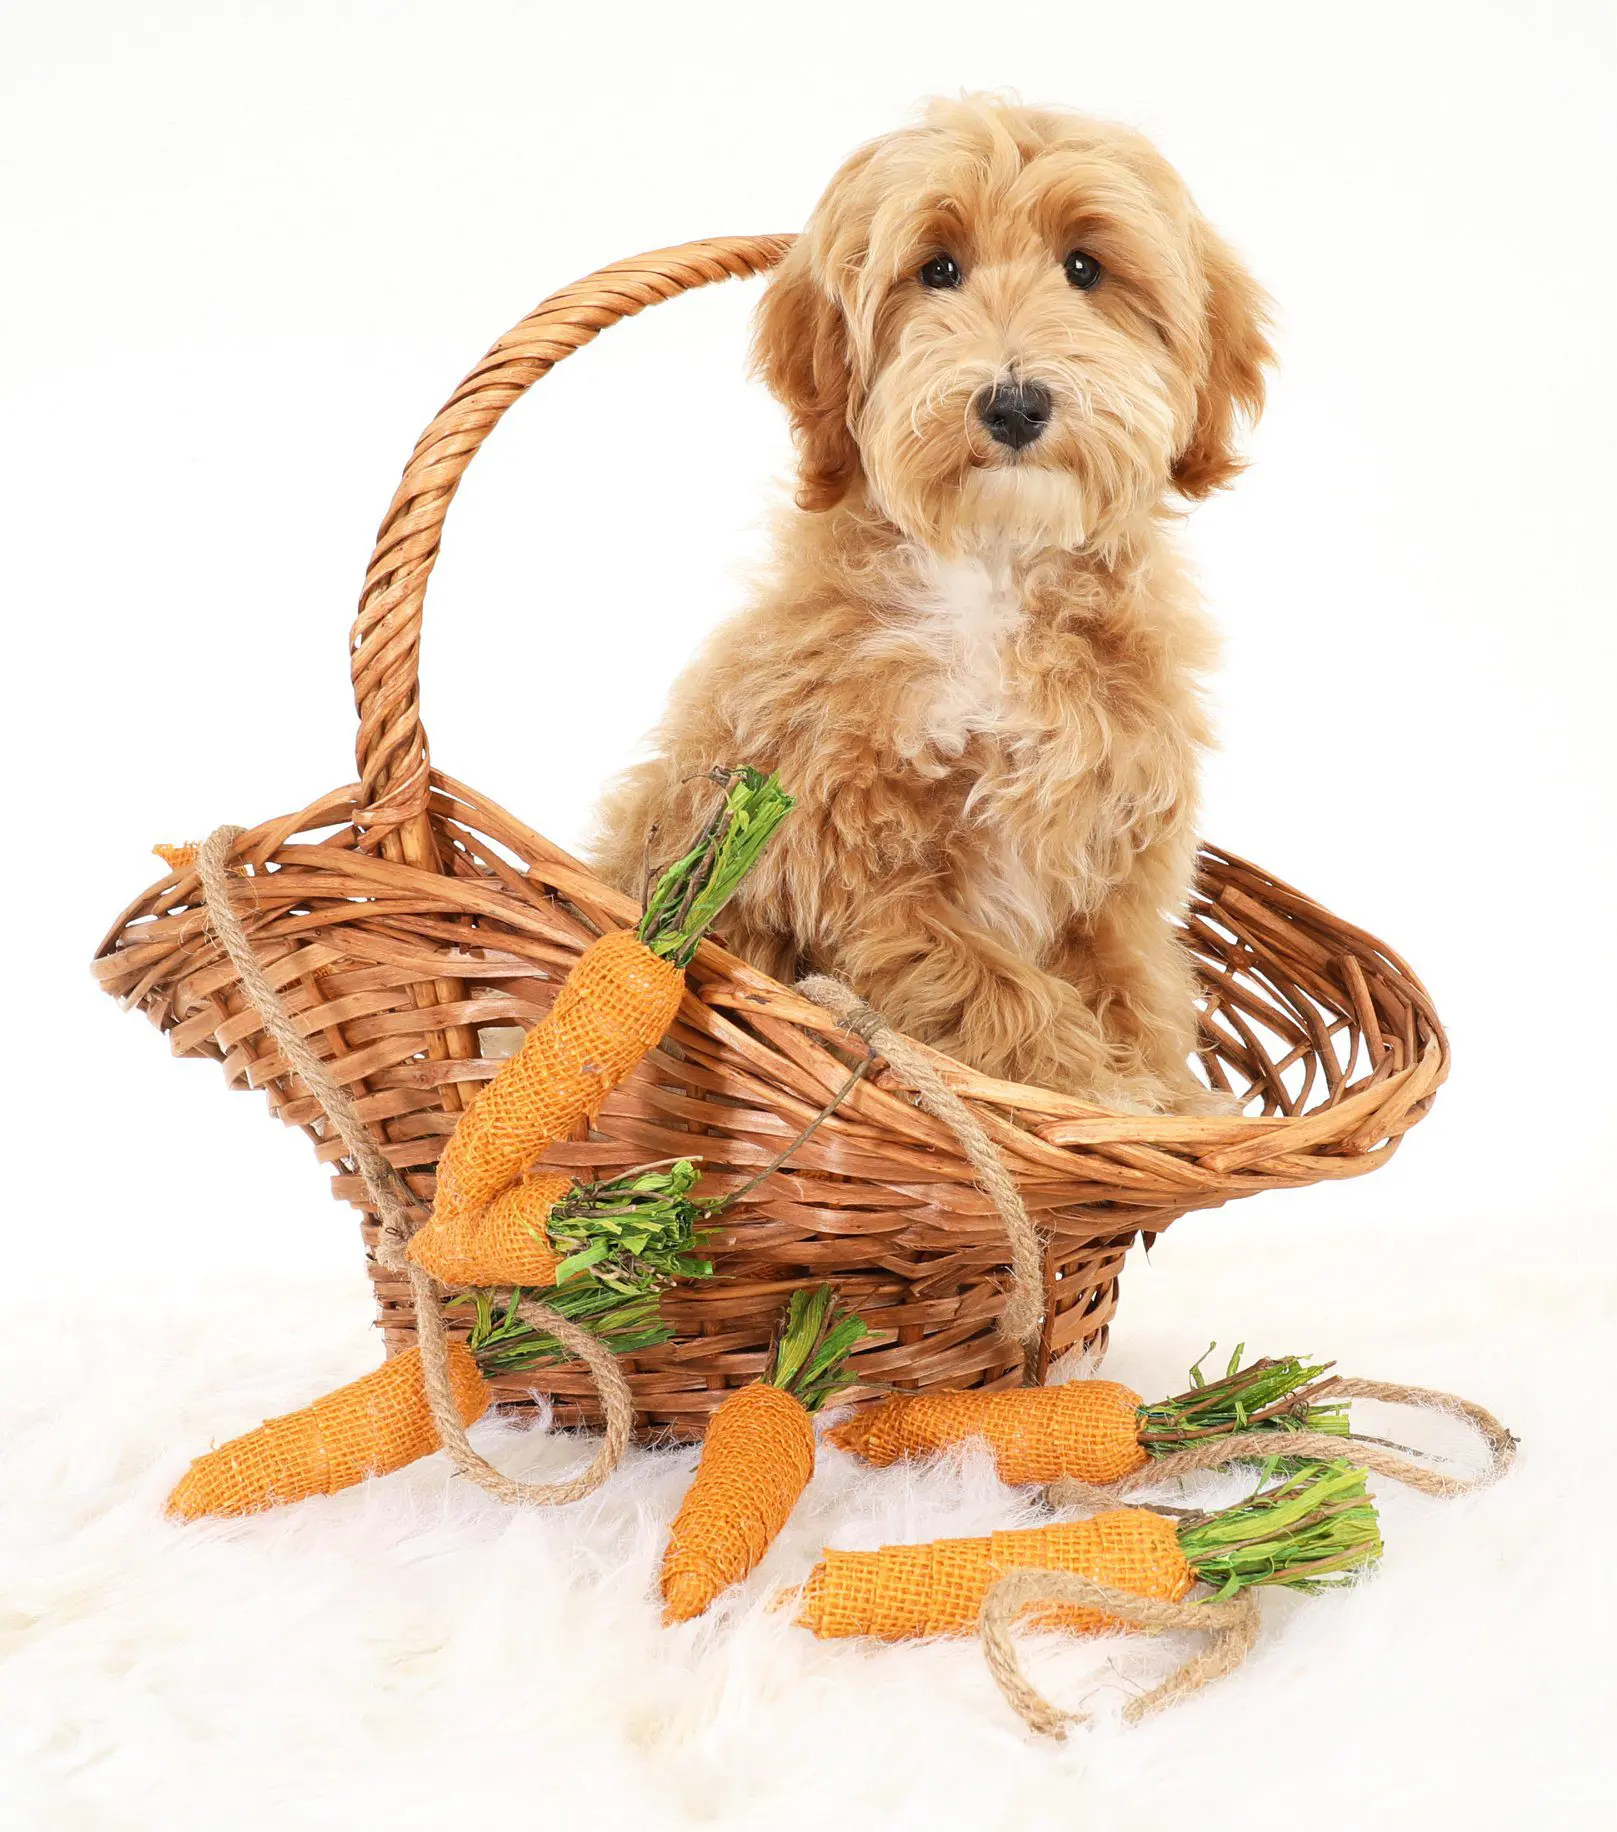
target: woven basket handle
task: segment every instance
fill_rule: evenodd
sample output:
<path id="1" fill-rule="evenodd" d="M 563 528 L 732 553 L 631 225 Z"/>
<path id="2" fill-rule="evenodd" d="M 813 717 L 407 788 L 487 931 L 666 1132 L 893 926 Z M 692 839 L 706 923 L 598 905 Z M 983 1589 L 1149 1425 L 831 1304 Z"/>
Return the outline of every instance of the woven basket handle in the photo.
<path id="1" fill-rule="evenodd" d="M 470 461 L 508 408 L 557 363 L 610 326 L 676 294 L 731 277 L 751 276 L 775 266 L 794 238 L 788 235 L 703 239 L 613 264 L 552 294 L 495 344 L 460 385 L 420 438 L 381 525 L 351 635 L 351 670 L 359 724 L 356 753 L 362 795 L 353 820 L 368 845 L 418 864 L 438 863 L 424 817 L 429 793 L 429 752 L 419 710 L 419 652 L 422 606 L 450 502 Z"/>

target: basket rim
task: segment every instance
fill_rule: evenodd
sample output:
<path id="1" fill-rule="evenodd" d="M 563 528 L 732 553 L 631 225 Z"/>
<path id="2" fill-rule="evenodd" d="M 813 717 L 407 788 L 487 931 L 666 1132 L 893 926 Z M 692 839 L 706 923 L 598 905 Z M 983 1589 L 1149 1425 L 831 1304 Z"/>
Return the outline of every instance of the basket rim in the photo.
<path id="1" fill-rule="evenodd" d="M 1204 843 L 1198 854 L 1198 885 L 1209 869 L 1245 875 L 1261 883 L 1294 916 L 1317 916 L 1396 984 L 1412 1011 L 1419 1046 L 1406 1066 L 1373 1075 L 1354 1091 L 1296 1113 L 1221 1115 L 1124 1114 L 1045 1088 L 991 1078 L 914 1039 L 954 1092 L 979 1106 L 998 1141 L 1028 1148 L 1049 1175 L 1071 1175 L 1071 1153 L 1130 1146 L 1184 1160 L 1220 1177 L 1260 1167 L 1279 1156 L 1291 1161 L 1288 1182 L 1307 1183 L 1323 1174 L 1317 1163 L 1305 1171 L 1300 1160 L 1333 1157 L 1356 1173 L 1383 1161 L 1399 1137 L 1377 1151 L 1369 1148 L 1436 1091 L 1449 1071 L 1448 1039 L 1425 987 L 1401 957 L 1368 931 L 1346 922 L 1310 896 L 1226 849 Z M 351 818 L 362 808 L 363 785 L 356 782 L 326 794 L 296 813 L 264 821 L 244 833 L 233 853 L 242 864 L 342 871 L 382 890 L 409 891 L 453 914 L 479 915 L 542 935 L 545 926 L 494 879 L 476 880 L 369 851 Z M 641 911 L 632 898 L 602 882 L 580 861 L 480 793 L 435 768 L 431 770 L 432 811 L 475 810 L 480 828 L 518 852 L 554 895 L 579 912 L 594 932 L 632 926 Z M 687 969 L 688 994 L 712 1012 L 780 1020 L 823 1041 L 845 1037 L 833 1015 L 708 938 Z M 127 971 L 137 947 L 168 954 L 173 944 L 128 935 L 131 925 L 197 890 L 198 871 L 191 865 L 166 873 L 127 905 L 97 947 L 93 971 L 105 983 Z M 142 972 L 122 1003 L 141 1004 L 153 976 Z M 299 845 L 296 834 L 327 827 L 334 830 L 318 843 Z M 1017 1174 L 1038 1179 L 1039 1163 L 1021 1163 Z M 1362 1141 L 1349 1159 L 1341 1151 L 1355 1140 Z M 354 902 L 355 921 L 369 906 Z M 340 920 L 325 909 L 320 922 Z"/>

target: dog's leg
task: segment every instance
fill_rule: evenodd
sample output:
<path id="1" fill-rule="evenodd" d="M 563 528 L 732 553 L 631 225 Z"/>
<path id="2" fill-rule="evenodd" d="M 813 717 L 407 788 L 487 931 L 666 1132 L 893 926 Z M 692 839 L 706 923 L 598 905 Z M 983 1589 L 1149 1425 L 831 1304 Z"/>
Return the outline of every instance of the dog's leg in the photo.
<path id="1" fill-rule="evenodd" d="M 1137 1107 L 1114 1045 L 1075 987 L 1017 955 L 941 901 L 914 902 L 890 896 L 880 899 L 870 921 L 841 935 L 827 969 L 846 980 L 896 1027 L 993 1077 L 1049 1087 L 1109 1106 Z"/>
<path id="2" fill-rule="evenodd" d="M 1125 1078 L 1143 1103 L 1187 1113 L 1232 1111 L 1235 1105 L 1228 1097 L 1211 1092 L 1188 1067 L 1197 1039 L 1197 982 L 1191 957 L 1176 927 L 1163 912 L 1179 900 L 1169 888 L 1178 874 L 1161 869 L 1166 862 L 1143 858 L 1144 865 L 1090 917 L 1068 929 L 1049 965 L 1077 988 L 1113 1045 Z"/>

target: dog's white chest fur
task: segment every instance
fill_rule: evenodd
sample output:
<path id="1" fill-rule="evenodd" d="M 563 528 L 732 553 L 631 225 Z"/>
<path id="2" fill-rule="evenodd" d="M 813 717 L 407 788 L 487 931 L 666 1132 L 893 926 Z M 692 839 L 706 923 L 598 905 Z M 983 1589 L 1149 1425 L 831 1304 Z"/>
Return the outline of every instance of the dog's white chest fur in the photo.
<path id="1" fill-rule="evenodd" d="M 1008 565 L 977 557 L 945 560 L 926 554 L 918 562 L 915 590 L 887 635 L 899 638 L 912 655 L 916 674 L 905 708 L 906 737 L 945 758 L 957 758 L 974 735 L 1006 733 L 1016 724 L 1006 665 L 1006 650 L 1025 619 L 1024 602 Z"/>
<path id="2" fill-rule="evenodd" d="M 950 862 L 957 896 L 968 919 L 1036 958 L 1052 940 L 1057 922 L 1049 893 L 1023 857 L 1019 835 L 996 804 L 998 789 L 1017 772 L 1019 739 L 1029 735 L 1029 710 L 1017 688 L 1011 654 L 1027 618 L 1023 597 L 1009 564 L 978 557 L 945 560 L 926 554 L 917 561 L 916 586 L 882 640 L 900 648 L 913 677 L 905 693 L 899 746 L 920 774 L 943 773 L 959 759 L 973 740 L 989 739 L 1000 759 L 967 793 L 962 812 L 973 818 L 957 837 Z"/>

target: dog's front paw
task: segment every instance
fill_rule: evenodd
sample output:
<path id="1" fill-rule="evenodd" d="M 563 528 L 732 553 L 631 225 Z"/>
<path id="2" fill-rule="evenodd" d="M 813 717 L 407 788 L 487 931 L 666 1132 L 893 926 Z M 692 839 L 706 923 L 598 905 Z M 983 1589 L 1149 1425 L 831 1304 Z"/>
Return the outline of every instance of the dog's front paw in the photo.
<path id="1" fill-rule="evenodd" d="M 1072 1088 L 1068 1091 L 1115 1114 L 1130 1116 L 1145 1116 L 1165 1113 L 1173 1110 L 1173 1093 L 1166 1085 L 1146 1077 L 1109 1078 L 1085 1089 Z"/>
<path id="2" fill-rule="evenodd" d="M 1132 1089 L 1105 1090 L 1098 1098 L 1107 1110 L 1119 1115 L 1136 1116 L 1149 1116 L 1169 1111 L 1169 1104 L 1165 1095 Z"/>
<path id="3" fill-rule="evenodd" d="M 1222 1090 L 1209 1089 L 1198 1084 L 1175 1092 L 1171 1110 L 1179 1115 L 1206 1117 L 1236 1117 L 1244 1112 L 1244 1102 L 1240 1097 Z"/>

